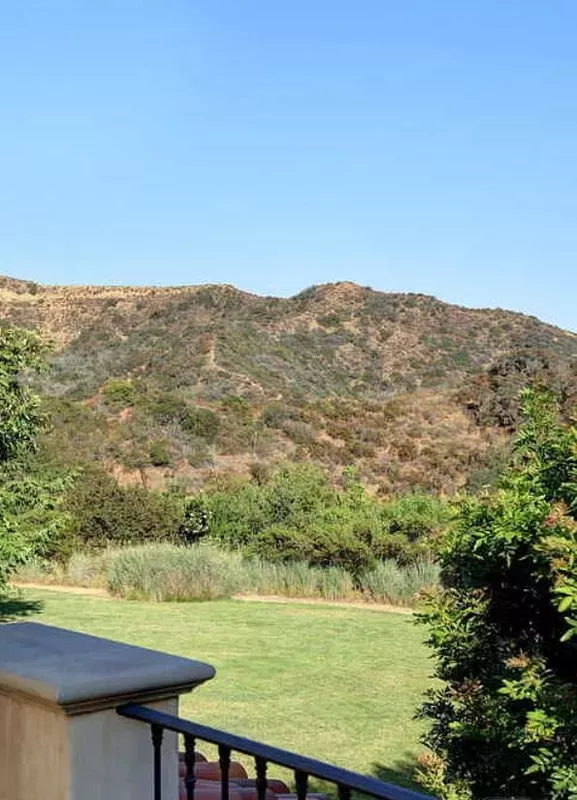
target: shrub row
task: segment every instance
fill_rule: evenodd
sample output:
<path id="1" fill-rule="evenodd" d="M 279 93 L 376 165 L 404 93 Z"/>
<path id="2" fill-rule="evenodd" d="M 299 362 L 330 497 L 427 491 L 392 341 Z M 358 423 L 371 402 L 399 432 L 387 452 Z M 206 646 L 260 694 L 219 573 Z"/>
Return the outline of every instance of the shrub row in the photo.
<path id="1" fill-rule="evenodd" d="M 227 551 L 204 542 L 187 547 L 165 543 L 144 545 L 94 553 L 74 553 L 65 569 L 62 565 L 33 563 L 21 568 L 18 580 L 106 587 L 114 595 L 125 598 L 164 601 L 212 600 L 240 594 L 277 595 L 285 597 L 333 600 L 363 600 L 370 602 L 410 606 L 419 592 L 438 584 L 438 570 L 434 564 L 423 560 L 403 568 L 391 560 L 377 563 L 375 567 L 353 576 L 343 568 L 310 566 L 304 562 L 271 563 L 260 559 L 243 557 L 240 552 Z"/>
<path id="2" fill-rule="evenodd" d="M 64 508 L 69 517 L 77 549 L 98 549 L 154 542 L 191 543 L 202 538 L 227 550 L 242 550 L 245 555 L 271 562 L 303 561 L 313 566 L 343 568 L 355 575 L 375 567 L 379 561 L 394 559 L 404 565 L 432 557 L 438 535 L 446 526 L 451 514 L 448 502 L 426 494 L 409 494 L 387 501 L 370 496 L 351 469 L 344 470 L 341 488 L 333 486 L 321 469 L 308 464 L 288 464 L 280 467 L 271 475 L 256 475 L 252 480 L 218 483 L 198 495 L 186 496 L 178 492 L 153 492 L 138 486 L 120 486 L 114 478 L 96 470 L 86 470 L 65 497 Z"/>
<path id="3" fill-rule="evenodd" d="M 251 483 L 208 490 L 195 498 L 195 512 L 202 510 L 205 521 L 205 534 L 211 540 L 231 549 L 242 548 L 252 555 L 271 561 L 304 560 L 313 565 L 343 567 L 355 574 L 375 566 L 378 561 L 392 558 L 404 564 L 431 557 L 435 549 L 437 536 L 446 527 L 452 512 L 448 503 L 436 497 L 424 494 L 409 494 L 386 502 L 369 495 L 351 468 L 344 471 L 342 489 L 335 488 L 319 468 L 306 464 L 281 466 L 263 485 Z"/>

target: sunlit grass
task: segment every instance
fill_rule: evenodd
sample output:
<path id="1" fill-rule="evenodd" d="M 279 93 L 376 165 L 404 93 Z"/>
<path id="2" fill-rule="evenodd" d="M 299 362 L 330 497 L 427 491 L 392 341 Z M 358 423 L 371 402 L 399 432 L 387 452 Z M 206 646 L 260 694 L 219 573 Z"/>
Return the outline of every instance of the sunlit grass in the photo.
<path id="1" fill-rule="evenodd" d="M 63 594 L 45 590 L 24 592 L 25 599 L 43 601 L 36 620 L 210 662 L 218 669 L 216 679 L 183 698 L 181 714 L 198 721 L 293 750 L 369 774 L 377 774 L 377 764 L 386 768 L 379 773 L 397 781 L 408 778 L 410 766 L 420 749 L 418 741 L 421 725 L 412 718 L 428 679 L 430 665 L 422 634 L 408 615 L 320 605 L 256 603 L 225 600 L 202 603 L 152 603 Z"/>

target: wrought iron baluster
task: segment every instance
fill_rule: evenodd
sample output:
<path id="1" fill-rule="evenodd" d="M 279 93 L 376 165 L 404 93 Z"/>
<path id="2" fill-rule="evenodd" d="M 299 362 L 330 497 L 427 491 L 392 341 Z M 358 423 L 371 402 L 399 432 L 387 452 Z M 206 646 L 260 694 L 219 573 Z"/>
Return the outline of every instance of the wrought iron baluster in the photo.
<path id="1" fill-rule="evenodd" d="M 299 770 L 295 770 L 295 780 L 297 796 L 297 800 L 306 800 L 308 785 L 308 774 Z"/>
<path id="2" fill-rule="evenodd" d="M 185 746 L 185 760 L 186 770 L 185 783 L 187 800 L 194 800 L 194 796 L 196 780 L 195 773 L 195 738 L 189 734 L 184 734 Z"/>
<path id="3" fill-rule="evenodd" d="M 229 800 L 229 781 L 230 760 L 231 749 L 220 744 L 218 749 L 219 755 L 219 761 L 221 773 L 221 800 Z"/>
<path id="4" fill-rule="evenodd" d="M 256 777 L 257 800 L 265 800 L 268 781 L 266 776 L 267 772 L 267 761 L 263 758 L 259 757 L 255 757 Z"/>
<path id="5" fill-rule="evenodd" d="M 152 734 L 154 765 L 154 800 L 162 800 L 161 750 L 163 731 L 167 730 L 184 736 L 186 748 L 185 757 L 187 782 L 186 793 L 187 800 L 198 800 L 200 790 L 196 792 L 195 777 L 196 742 L 201 741 L 218 746 L 221 782 L 222 800 L 230 800 L 232 795 L 237 796 L 236 782 L 232 782 L 233 789 L 231 791 L 231 754 L 236 751 L 252 758 L 256 767 L 256 780 L 239 781 L 239 785 L 252 788 L 257 800 L 266 800 L 270 795 L 269 788 L 273 782 L 267 778 L 268 764 L 274 764 L 292 771 L 295 778 L 297 800 L 306 800 L 311 778 L 326 782 L 336 787 L 339 800 L 351 800 L 359 794 L 380 800 L 428 800 L 428 796 L 370 777 L 359 774 L 234 734 L 208 727 L 202 724 L 188 721 L 160 711 L 133 703 L 119 706 L 116 712 L 122 717 L 146 723 Z"/>
<path id="6" fill-rule="evenodd" d="M 154 800 L 162 800 L 162 787 L 161 782 L 162 778 L 161 765 L 161 759 L 162 755 L 161 750 L 163 735 L 163 729 L 160 725 L 152 724 L 151 727 L 151 731 L 153 747 L 153 770 L 154 792 Z"/>

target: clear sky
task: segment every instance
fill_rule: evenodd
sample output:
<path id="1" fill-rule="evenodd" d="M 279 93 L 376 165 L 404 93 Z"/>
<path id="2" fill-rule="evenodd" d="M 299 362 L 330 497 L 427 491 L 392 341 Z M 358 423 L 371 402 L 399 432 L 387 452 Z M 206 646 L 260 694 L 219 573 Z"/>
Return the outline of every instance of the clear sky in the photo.
<path id="1" fill-rule="evenodd" d="M 577 2 L 573 0 L 22 0 L 0 0 L 0 273 L 46 282 L 169 284 L 227 282 L 258 293 L 288 295 L 315 283 L 347 279 L 385 290 L 422 292 L 465 305 L 519 309 L 577 331 Z"/>

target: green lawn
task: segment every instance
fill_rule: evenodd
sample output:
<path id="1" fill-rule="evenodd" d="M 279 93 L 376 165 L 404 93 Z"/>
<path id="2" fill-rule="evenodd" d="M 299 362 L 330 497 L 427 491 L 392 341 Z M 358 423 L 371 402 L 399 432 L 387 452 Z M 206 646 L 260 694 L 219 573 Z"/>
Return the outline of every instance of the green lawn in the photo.
<path id="1" fill-rule="evenodd" d="M 432 670 L 420 631 L 409 615 L 318 605 L 284 604 L 223 601 L 205 603 L 157 604 L 64 594 L 42 590 L 23 592 L 24 598 L 41 602 L 32 619 L 210 662 L 218 669 L 216 678 L 183 699 L 182 715 L 200 722 L 291 749 L 359 771 L 404 783 L 419 747 L 420 724 L 411 719 Z"/>

